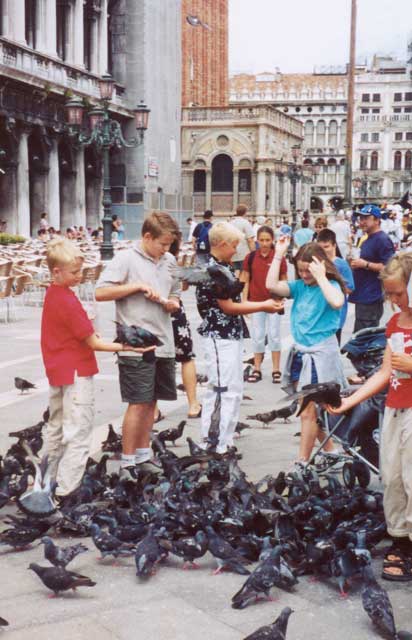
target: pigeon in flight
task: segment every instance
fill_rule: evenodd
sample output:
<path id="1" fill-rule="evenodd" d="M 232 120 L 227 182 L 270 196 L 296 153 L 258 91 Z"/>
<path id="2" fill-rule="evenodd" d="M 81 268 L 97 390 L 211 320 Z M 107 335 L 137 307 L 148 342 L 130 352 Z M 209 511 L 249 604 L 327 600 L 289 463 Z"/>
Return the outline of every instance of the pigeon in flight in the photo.
<path id="1" fill-rule="evenodd" d="M 211 30 L 211 27 L 206 23 L 200 20 L 199 16 L 187 14 L 189 15 L 186 16 L 186 20 L 190 26 L 196 27 L 200 26 L 208 30 Z"/>

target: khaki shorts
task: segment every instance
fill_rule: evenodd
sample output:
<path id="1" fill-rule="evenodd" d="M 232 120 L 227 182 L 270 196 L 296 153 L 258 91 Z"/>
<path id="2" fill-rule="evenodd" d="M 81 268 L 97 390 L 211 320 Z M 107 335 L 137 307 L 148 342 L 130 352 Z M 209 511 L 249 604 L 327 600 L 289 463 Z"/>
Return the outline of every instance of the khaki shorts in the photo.
<path id="1" fill-rule="evenodd" d="M 175 362 L 174 358 L 156 358 L 154 362 L 146 362 L 141 358 L 118 358 L 120 388 L 122 401 L 131 404 L 136 404 L 149 403 L 158 400 L 167 400 L 172 401 L 177 399 L 175 375 Z"/>

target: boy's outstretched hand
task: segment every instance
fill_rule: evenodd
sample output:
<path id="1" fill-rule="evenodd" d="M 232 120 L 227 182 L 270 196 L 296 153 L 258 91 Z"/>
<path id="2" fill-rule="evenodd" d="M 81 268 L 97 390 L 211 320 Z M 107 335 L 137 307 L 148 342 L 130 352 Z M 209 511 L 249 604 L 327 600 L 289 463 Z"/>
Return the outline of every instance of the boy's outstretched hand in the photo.
<path id="1" fill-rule="evenodd" d="M 156 348 L 156 346 L 142 347 L 133 347 L 129 345 L 123 343 L 122 348 L 123 346 L 123 351 L 130 351 L 138 353 L 143 354 L 147 352 L 154 351 Z"/>
<path id="2" fill-rule="evenodd" d="M 179 302 L 178 300 L 174 298 L 169 298 L 171 299 L 162 300 L 160 301 L 164 308 L 168 313 L 173 313 L 179 310 Z"/>

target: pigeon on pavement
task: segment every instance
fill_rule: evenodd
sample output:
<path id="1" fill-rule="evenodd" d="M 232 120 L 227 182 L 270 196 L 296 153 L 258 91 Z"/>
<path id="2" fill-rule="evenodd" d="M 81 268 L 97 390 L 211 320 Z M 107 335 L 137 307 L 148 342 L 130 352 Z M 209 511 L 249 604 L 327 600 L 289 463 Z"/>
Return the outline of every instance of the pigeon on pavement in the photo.
<path id="1" fill-rule="evenodd" d="M 33 388 L 35 389 L 36 385 L 24 379 L 19 377 L 15 377 L 14 379 L 14 383 L 16 388 L 21 391 L 22 395 L 25 391 L 27 391 Z"/>
<path id="2" fill-rule="evenodd" d="M 402 631 L 397 632 L 394 619 L 393 608 L 386 590 L 378 583 L 374 575 L 372 567 L 368 565 L 363 570 L 363 583 L 361 595 L 363 607 L 374 625 L 381 632 L 383 636 L 392 640 L 405 640 L 412 638 L 412 634 Z"/>
<path id="3" fill-rule="evenodd" d="M 32 562 L 28 568 L 36 573 L 45 586 L 49 589 L 54 592 L 55 596 L 58 596 L 60 592 L 71 589 L 75 591 L 77 587 L 83 586 L 88 587 L 92 587 L 97 584 L 88 577 L 67 570 L 61 567 L 44 567 Z"/>
<path id="4" fill-rule="evenodd" d="M 286 640 L 287 629 L 289 618 L 293 611 L 290 607 L 285 607 L 275 621 L 270 625 L 263 626 L 248 636 L 243 639 L 245 640 Z"/>
<path id="5" fill-rule="evenodd" d="M 41 543 L 44 544 L 44 553 L 45 557 L 50 563 L 56 567 L 61 567 L 65 568 L 78 554 L 89 551 L 89 550 L 85 545 L 81 543 L 63 548 L 56 546 L 48 535 L 41 538 Z"/>

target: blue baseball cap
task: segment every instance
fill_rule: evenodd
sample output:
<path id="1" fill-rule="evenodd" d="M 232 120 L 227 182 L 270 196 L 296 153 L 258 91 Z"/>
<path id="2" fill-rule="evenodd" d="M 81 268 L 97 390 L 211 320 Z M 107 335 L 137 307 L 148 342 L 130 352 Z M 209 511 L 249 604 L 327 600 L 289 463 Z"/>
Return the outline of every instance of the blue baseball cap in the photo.
<path id="1" fill-rule="evenodd" d="M 379 219 L 381 219 L 382 216 L 380 208 L 378 206 L 371 204 L 367 204 L 359 211 L 360 215 L 371 215 Z"/>
<path id="2" fill-rule="evenodd" d="M 292 234 L 292 229 L 289 225 L 285 224 L 283 224 L 280 228 L 279 233 L 280 235 L 287 236 Z"/>

